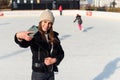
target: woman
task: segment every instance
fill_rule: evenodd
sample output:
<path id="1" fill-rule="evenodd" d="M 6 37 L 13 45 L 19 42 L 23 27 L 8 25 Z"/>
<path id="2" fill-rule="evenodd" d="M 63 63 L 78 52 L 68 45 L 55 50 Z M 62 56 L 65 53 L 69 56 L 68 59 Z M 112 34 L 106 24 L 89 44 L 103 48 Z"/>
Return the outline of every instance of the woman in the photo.
<path id="1" fill-rule="evenodd" d="M 56 72 L 58 71 L 57 64 L 58 66 L 64 57 L 64 52 L 60 43 L 60 41 L 58 37 L 58 33 L 54 31 L 53 30 L 54 16 L 52 12 L 49 10 L 47 9 L 41 13 L 40 17 L 40 21 L 38 27 L 38 32 L 34 34 L 34 36 L 32 37 L 28 35 L 33 33 L 31 32 L 33 31 L 27 31 L 17 32 L 15 35 L 15 42 L 20 46 L 24 48 L 30 47 L 32 54 L 32 76 L 31 80 L 54 80 L 54 74 L 55 70 Z"/>
<path id="2" fill-rule="evenodd" d="M 78 26 L 80 30 L 83 30 L 82 23 L 81 15 L 77 14 L 76 18 L 75 18 L 74 22 L 76 22 L 77 19 L 78 22 Z"/>

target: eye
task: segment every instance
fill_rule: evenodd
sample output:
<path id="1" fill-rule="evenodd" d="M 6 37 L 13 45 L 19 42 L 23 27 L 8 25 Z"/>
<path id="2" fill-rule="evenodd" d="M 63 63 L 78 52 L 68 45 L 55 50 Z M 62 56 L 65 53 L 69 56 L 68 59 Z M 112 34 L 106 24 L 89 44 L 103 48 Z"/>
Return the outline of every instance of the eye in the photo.
<path id="1" fill-rule="evenodd" d="M 54 24 L 50 21 L 48 20 L 47 20 L 43 20 L 43 23 L 50 25 Z"/>
<path id="2" fill-rule="evenodd" d="M 50 22 L 49 21 L 49 25 L 52 25 L 54 23 Z"/>

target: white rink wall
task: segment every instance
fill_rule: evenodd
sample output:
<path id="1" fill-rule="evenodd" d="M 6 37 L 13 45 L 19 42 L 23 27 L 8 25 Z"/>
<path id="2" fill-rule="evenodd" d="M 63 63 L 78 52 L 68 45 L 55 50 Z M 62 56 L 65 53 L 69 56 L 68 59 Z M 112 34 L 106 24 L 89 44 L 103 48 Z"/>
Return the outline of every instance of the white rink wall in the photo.
<path id="1" fill-rule="evenodd" d="M 100 17 L 111 18 L 120 19 L 120 13 L 110 12 L 105 12 L 97 11 L 93 11 L 79 10 L 63 10 L 63 16 L 72 16 L 78 14 L 82 15 L 83 16 L 91 16 Z M 29 11 L 31 10 L 25 11 L 20 11 L 22 10 L 18 11 L 20 10 L 16 11 L 1 11 L 0 13 L 0 17 L 5 17 L 10 16 L 8 17 L 21 16 L 40 16 L 40 13 L 44 10 L 39 10 L 31 11 L 33 10 Z M 55 16 L 59 16 L 59 11 L 57 10 L 52 10 L 52 12 L 53 12 Z"/>

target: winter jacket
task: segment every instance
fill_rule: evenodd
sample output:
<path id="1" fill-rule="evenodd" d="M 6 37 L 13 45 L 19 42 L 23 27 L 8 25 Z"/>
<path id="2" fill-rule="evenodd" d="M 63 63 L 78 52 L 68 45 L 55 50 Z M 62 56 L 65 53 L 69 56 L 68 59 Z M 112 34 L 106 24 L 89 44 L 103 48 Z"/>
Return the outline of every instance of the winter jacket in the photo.
<path id="1" fill-rule="evenodd" d="M 59 6 L 59 11 L 62 12 L 62 5 Z"/>
<path id="2" fill-rule="evenodd" d="M 74 21 L 75 23 L 77 19 L 78 20 L 78 24 L 82 24 L 82 21 L 81 16 L 76 16 L 76 19 Z"/>
<path id="3" fill-rule="evenodd" d="M 15 36 L 15 42 L 20 46 L 24 48 L 30 47 L 32 54 L 32 70 L 36 72 L 41 72 L 45 73 L 43 72 L 48 72 L 52 70 L 52 71 L 56 71 L 56 72 L 58 71 L 57 64 L 58 66 L 64 57 L 64 52 L 61 46 L 60 41 L 58 38 L 58 33 L 56 32 L 54 32 L 55 37 L 59 42 L 60 43 L 55 43 L 53 44 L 53 48 L 52 52 L 50 52 L 51 48 L 51 44 L 46 41 L 47 40 L 42 39 L 42 36 L 40 32 L 37 32 L 34 36 L 34 37 L 31 41 L 27 41 L 23 40 L 20 42 L 18 41 L 16 35 Z M 52 65 L 48 66 L 44 64 L 44 59 L 47 57 L 52 57 L 57 59 L 57 62 Z"/>

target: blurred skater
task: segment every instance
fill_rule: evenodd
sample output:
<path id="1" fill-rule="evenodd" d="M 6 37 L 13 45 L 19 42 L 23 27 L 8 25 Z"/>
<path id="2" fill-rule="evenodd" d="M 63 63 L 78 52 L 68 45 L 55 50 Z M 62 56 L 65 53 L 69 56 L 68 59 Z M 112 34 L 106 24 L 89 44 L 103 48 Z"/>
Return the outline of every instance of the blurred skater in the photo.
<path id="1" fill-rule="evenodd" d="M 83 22 L 81 18 L 81 15 L 77 14 L 75 20 L 74 21 L 75 23 L 77 19 L 78 21 L 78 26 L 81 31 L 83 30 L 82 22 Z"/>
<path id="2" fill-rule="evenodd" d="M 60 5 L 59 8 L 60 15 L 62 15 L 62 9 L 63 11 L 62 6 L 63 5 Z"/>

